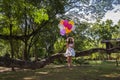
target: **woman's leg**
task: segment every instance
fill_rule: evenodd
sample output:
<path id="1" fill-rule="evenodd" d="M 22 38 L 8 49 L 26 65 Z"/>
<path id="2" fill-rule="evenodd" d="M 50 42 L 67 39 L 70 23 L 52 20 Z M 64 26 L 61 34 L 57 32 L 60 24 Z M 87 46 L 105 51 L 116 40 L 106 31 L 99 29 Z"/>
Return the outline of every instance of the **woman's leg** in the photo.
<path id="1" fill-rule="evenodd" d="M 68 56 L 67 58 L 68 64 L 69 69 L 70 68 L 72 64 L 72 56 Z"/>

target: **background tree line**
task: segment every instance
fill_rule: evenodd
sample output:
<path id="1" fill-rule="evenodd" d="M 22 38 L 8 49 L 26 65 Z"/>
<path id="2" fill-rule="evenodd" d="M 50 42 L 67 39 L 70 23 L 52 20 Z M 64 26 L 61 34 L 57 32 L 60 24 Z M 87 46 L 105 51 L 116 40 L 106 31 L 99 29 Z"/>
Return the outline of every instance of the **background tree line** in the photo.
<path id="1" fill-rule="evenodd" d="M 75 22 L 76 28 L 75 32 L 69 34 L 75 38 L 75 49 L 76 51 L 80 51 L 92 48 L 105 47 L 102 43 L 101 45 L 101 40 L 109 40 L 113 38 L 120 38 L 120 21 L 115 25 L 114 26 L 112 20 L 108 20 L 103 22 L 101 19 L 104 15 L 106 11 L 114 9 L 113 8 L 112 4 L 116 5 L 120 3 L 120 1 L 118 0 L 109 0 L 111 1 L 103 0 L 86 0 L 88 1 L 80 0 L 30 0 L 1 0 L 0 3 L 0 50 L 1 48 L 0 55 L 4 56 L 6 53 L 10 55 L 11 58 L 25 60 L 32 60 L 32 59 L 36 60 L 45 58 L 50 56 L 53 54 L 57 53 L 62 50 L 65 44 L 65 36 L 61 36 L 59 33 L 58 25 L 60 20 L 63 19 L 73 20 Z M 89 14 L 93 14 L 93 19 L 97 20 L 96 21 L 95 23 L 91 23 L 86 21 L 80 21 L 79 17 L 80 18 L 84 18 L 82 19 L 89 20 L 84 16 Z M 85 13 L 78 14 L 79 11 L 83 11 Z M 75 8 L 79 8 L 78 12 Z"/>

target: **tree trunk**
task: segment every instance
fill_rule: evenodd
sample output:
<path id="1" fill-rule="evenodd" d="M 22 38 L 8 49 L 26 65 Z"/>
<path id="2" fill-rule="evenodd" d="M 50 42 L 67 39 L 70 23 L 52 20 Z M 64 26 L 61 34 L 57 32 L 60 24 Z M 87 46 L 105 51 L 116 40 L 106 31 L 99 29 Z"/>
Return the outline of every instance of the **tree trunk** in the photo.
<path id="1" fill-rule="evenodd" d="M 35 62 L 37 61 L 32 62 L 30 61 L 18 60 L 12 59 L 8 57 L 0 57 L 0 66 L 11 67 L 12 66 L 20 68 L 35 69 L 43 68 L 45 66 L 53 62 L 54 60 L 62 58 L 65 59 L 65 56 L 64 58 L 63 53 L 58 53 L 56 54 L 55 54 L 47 58 L 40 60 L 42 61 Z M 107 50 L 103 48 L 94 48 L 89 50 L 78 52 L 76 52 L 76 56 L 74 57 L 84 56 L 89 55 L 95 52 L 102 51 L 106 52 L 109 51 L 114 52 L 114 50 L 116 50 L 120 51 L 120 47 L 115 47 L 117 48 L 114 48 Z"/>
<path id="2" fill-rule="evenodd" d="M 24 47 L 25 45 L 24 52 L 24 60 L 28 60 L 29 56 L 28 58 L 28 42 L 29 38 L 27 38 L 27 33 L 28 35 L 27 31 L 28 33 L 28 28 L 27 17 L 26 12 L 26 8 L 25 6 L 25 11 L 24 15 L 25 19 L 25 25 L 24 36 L 25 34 L 24 43 L 25 44 Z"/>
<path id="3" fill-rule="evenodd" d="M 63 55 L 59 53 L 60 54 L 56 54 L 48 58 L 46 58 L 40 61 L 36 61 L 30 62 L 32 61 L 18 60 L 12 59 L 8 57 L 0 57 L 0 66 L 9 67 L 14 66 L 15 67 L 27 69 L 37 69 L 42 68 L 46 65 L 49 64 L 55 60 L 53 59 L 58 59 L 62 57 L 63 57 Z M 13 61 L 14 64 L 12 64 Z"/>
<path id="4" fill-rule="evenodd" d="M 28 44 L 28 40 L 26 38 L 24 42 L 25 45 L 23 46 L 25 46 L 24 51 L 24 60 L 28 60 L 29 59 L 28 55 L 29 57 L 27 50 L 28 52 L 28 47 L 27 49 L 28 45 L 27 42 Z"/>
<path id="5" fill-rule="evenodd" d="M 118 59 L 116 57 L 116 65 L 118 68 L 119 64 Z"/>
<path id="6" fill-rule="evenodd" d="M 12 31 L 12 24 L 10 24 L 10 40 L 8 41 L 10 41 L 11 53 L 11 58 L 14 59 L 14 52 L 13 43 L 12 34 L 13 36 Z M 12 71 L 15 71 L 14 66 L 10 66 L 12 67 Z M 13 62 L 12 63 L 13 65 Z"/>

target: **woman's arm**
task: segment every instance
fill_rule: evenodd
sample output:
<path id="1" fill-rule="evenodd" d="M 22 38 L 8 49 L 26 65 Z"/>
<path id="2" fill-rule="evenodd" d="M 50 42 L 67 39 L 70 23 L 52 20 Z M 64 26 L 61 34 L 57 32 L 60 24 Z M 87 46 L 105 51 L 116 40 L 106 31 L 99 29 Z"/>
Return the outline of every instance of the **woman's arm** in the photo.
<path id="1" fill-rule="evenodd" d="M 74 42 L 72 48 L 74 48 L 75 44 L 74 46 Z"/>
<path id="2" fill-rule="evenodd" d="M 66 46 L 68 49 L 69 46 L 67 42 Z"/>

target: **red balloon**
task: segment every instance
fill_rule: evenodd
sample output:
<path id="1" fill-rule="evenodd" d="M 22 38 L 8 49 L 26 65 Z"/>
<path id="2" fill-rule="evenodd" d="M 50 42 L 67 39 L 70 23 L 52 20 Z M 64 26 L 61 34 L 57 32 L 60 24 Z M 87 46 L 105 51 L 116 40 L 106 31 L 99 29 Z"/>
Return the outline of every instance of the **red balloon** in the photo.
<path id="1" fill-rule="evenodd" d="M 70 24 L 69 23 L 67 27 L 70 31 L 72 29 L 72 25 Z"/>
<path id="2" fill-rule="evenodd" d="M 64 20 L 63 24 L 65 28 L 66 27 L 68 26 L 68 20 Z"/>

